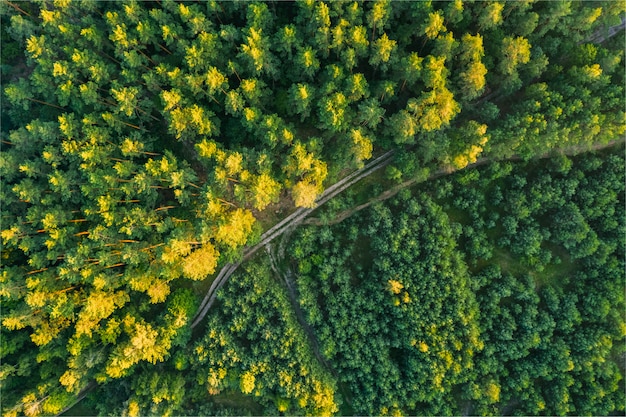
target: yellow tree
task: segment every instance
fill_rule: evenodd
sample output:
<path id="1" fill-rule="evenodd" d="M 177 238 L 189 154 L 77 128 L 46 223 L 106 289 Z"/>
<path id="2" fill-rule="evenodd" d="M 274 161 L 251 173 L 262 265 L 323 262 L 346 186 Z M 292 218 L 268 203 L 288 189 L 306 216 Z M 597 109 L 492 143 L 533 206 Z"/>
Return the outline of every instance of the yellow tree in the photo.
<path id="1" fill-rule="evenodd" d="M 396 48 L 397 42 L 394 40 L 389 38 L 385 32 L 382 36 L 372 43 L 372 54 L 369 61 L 370 64 L 376 67 L 380 66 L 384 71 L 386 68 L 386 63 L 390 61 Z"/>
<path id="2" fill-rule="evenodd" d="M 485 77 L 487 73 L 487 67 L 481 62 L 484 55 L 483 39 L 480 34 L 474 35 L 466 34 L 462 37 L 461 46 L 461 53 L 459 54 L 461 66 L 467 68 L 459 74 L 459 80 L 460 84 L 459 88 L 463 94 L 463 99 L 470 100 L 479 96 L 482 92 L 485 86 Z"/>
<path id="3" fill-rule="evenodd" d="M 531 50 L 531 46 L 529 42 L 526 38 L 520 37 L 513 38 L 511 37 L 505 37 L 502 42 L 502 58 L 499 64 L 499 68 L 502 73 L 506 75 L 513 75 L 516 71 L 519 64 L 524 64 L 530 62 Z"/>
<path id="4" fill-rule="evenodd" d="M 487 29 L 491 29 L 496 27 L 502 23 L 502 11 L 504 8 L 504 4 L 500 2 L 490 2 L 479 8 L 480 12 L 478 16 L 479 32 L 481 32 Z"/>
<path id="5" fill-rule="evenodd" d="M 448 125 L 453 118 L 460 112 L 460 106 L 454 99 L 453 93 L 444 86 L 435 89 L 427 93 L 423 93 L 418 99 L 410 99 L 407 105 L 407 110 L 412 113 L 419 128 L 424 131 L 432 131 Z"/>
<path id="6" fill-rule="evenodd" d="M 460 169 L 464 168 L 468 165 L 476 162 L 478 157 L 482 152 L 489 139 L 488 135 L 486 135 L 487 129 L 487 125 L 478 123 L 472 120 L 452 132 L 450 136 L 452 140 L 451 151 L 452 156 L 450 161 L 455 168 Z"/>
<path id="7" fill-rule="evenodd" d="M 484 64 L 479 61 L 470 63 L 467 70 L 460 73 L 459 76 L 461 83 L 460 89 L 465 99 L 471 99 L 480 96 L 484 88 L 486 80 L 485 77 L 488 71 Z"/>
<path id="8" fill-rule="evenodd" d="M 428 39 L 433 39 L 437 37 L 440 32 L 445 32 L 444 19 L 443 15 L 441 11 L 437 11 L 429 14 L 428 18 L 423 27 L 423 31 L 425 35 Z"/>
<path id="9" fill-rule="evenodd" d="M 215 237 L 217 241 L 226 245 L 234 249 L 245 244 L 251 234 L 254 224 L 256 220 L 250 211 L 239 208 L 234 210 L 223 224 L 219 226 Z"/>
<path id="10" fill-rule="evenodd" d="M 194 251 L 187 257 L 183 261 L 183 275 L 193 280 L 200 280 L 214 273 L 220 254 L 218 250 L 210 243 L 205 243 L 202 247 Z"/>
<path id="11" fill-rule="evenodd" d="M 280 183 L 275 180 L 267 173 L 263 173 L 256 177 L 252 187 L 254 203 L 254 207 L 258 210 L 262 210 L 271 203 L 277 202 L 280 193 L 281 187 Z"/>
<path id="12" fill-rule="evenodd" d="M 310 180 L 306 179 L 296 183 L 292 189 L 292 195 L 294 202 L 297 207 L 314 208 L 316 205 L 315 201 L 320 191 L 320 187 L 310 181 Z"/>
<path id="13" fill-rule="evenodd" d="M 361 167 L 363 166 L 363 161 L 371 158 L 373 149 L 372 140 L 368 136 L 364 135 L 363 130 L 359 128 L 357 129 L 353 129 L 350 134 L 352 141 L 352 150 L 358 165 Z"/>

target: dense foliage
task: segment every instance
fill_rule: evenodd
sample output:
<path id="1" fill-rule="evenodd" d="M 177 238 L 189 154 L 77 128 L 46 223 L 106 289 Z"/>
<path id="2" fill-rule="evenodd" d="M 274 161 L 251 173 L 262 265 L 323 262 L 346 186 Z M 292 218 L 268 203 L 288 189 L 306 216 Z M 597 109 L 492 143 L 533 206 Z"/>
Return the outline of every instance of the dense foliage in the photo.
<path id="1" fill-rule="evenodd" d="M 340 380 L 348 384 L 353 395 L 352 404 L 358 416 L 398 413 L 447 415 L 453 414 L 450 394 L 452 387 L 462 382 L 472 364 L 472 357 L 481 346 L 476 318 L 478 307 L 469 283 L 469 274 L 455 245 L 455 235 L 444 212 L 430 201 L 411 200 L 404 202 L 403 212 L 392 212 L 393 207 L 377 206 L 364 218 L 353 218 L 334 229 L 305 229 L 292 247 L 292 255 L 297 262 L 300 303 L 307 314 L 307 321 L 316 329 L 325 358 L 336 365 Z"/>
<path id="2" fill-rule="evenodd" d="M 94 407 L 104 415 L 127 415 L 131 417 L 145 415 L 212 415 L 216 413 L 228 415 L 266 414 L 277 415 L 284 413 L 298 415 L 330 415 L 339 411 L 335 380 L 314 357 L 303 330 L 298 324 L 284 287 L 274 278 L 266 258 L 246 266 L 244 271 L 238 271 L 219 294 L 218 303 L 207 318 L 205 334 L 173 355 L 171 360 L 162 365 L 143 367 L 132 375 L 99 388 Z"/>
<path id="3" fill-rule="evenodd" d="M 609 38 L 606 29 L 620 23 L 625 8 L 623 2 L 475 2 L 458 0 L 447 2 L 217 2 L 50 0 L 20 2 L 0 1 L 2 77 L 0 152 L 2 348 L 2 413 L 8 415 L 57 414 L 91 381 L 110 387 L 125 380 L 137 392 L 149 387 L 158 366 L 171 367 L 178 351 L 209 336 L 191 334 L 190 323 L 206 283 L 223 263 L 239 259 L 243 248 L 257 242 L 264 225 L 277 219 L 271 214 L 287 206 L 313 207 L 319 193 L 348 169 L 356 169 L 379 150 L 394 149 L 398 159 L 387 173 L 397 180 L 442 164 L 460 169 L 483 155 L 499 158 L 517 154 L 526 159 L 566 145 L 587 148 L 614 140 L 624 133 L 623 35 Z M 465 334 L 450 332 L 440 350 L 433 392 L 425 396 L 409 386 L 402 401 L 434 404 L 434 394 L 466 380 L 463 371 L 478 350 L 453 347 L 475 341 L 478 327 L 467 326 Z M 580 262 L 596 251 L 611 252 L 599 243 L 601 231 L 580 225 L 589 213 L 572 201 L 550 234 Z M 334 389 L 323 372 L 312 369 L 303 389 L 281 394 L 276 381 L 262 382 L 294 412 L 332 412 L 334 400 L 317 408 L 303 399 Z M 462 291 L 467 273 L 453 244 L 455 232 L 428 247 L 427 256 L 447 258 L 454 276 L 432 287 Z M 529 234 L 523 243 L 513 241 L 514 231 L 499 237 L 534 266 L 549 262 L 544 248 L 537 249 L 537 226 L 519 223 Z M 446 312 L 448 320 L 474 320 L 476 297 L 450 294 L 450 305 L 460 304 L 458 312 Z M 409 315 L 397 320 L 397 326 L 413 326 L 419 318 L 403 298 L 405 289 L 389 283 L 401 305 L 390 307 L 388 321 L 403 305 Z M 422 200 L 419 211 L 441 227 L 447 223 L 441 211 Z M 410 268 L 388 242 L 389 263 L 376 268 Z M 362 410 L 382 411 L 400 408 L 380 398 L 380 404 L 362 403 Z M 363 379 L 364 386 L 383 391 L 385 380 L 372 382 L 373 374 Z M 395 359 L 412 339 L 401 339 L 387 358 Z M 225 362 L 231 376 L 251 369 Z M 167 386 L 180 386 L 184 374 L 173 372 Z M 134 411 L 148 412 L 139 393 Z M 385 370 L 393 380 L 406 372 Z M 296 360 L 306 364 L 310 357 L 304 354 Z M 421 271 L 433 281 L 435 271 Z M 246 345 L 234 334 L 232 343 Z M 399 220 L 392 217 L 389 234 Z M 447 410 L 442 402 L 432 410 Z"/>
<path id="4" fill-rule="evenodd" d="M 356 414 L 379 414 L 458 415 L 462 414 L 601 415 L 624 412 L 623 358 L 626 327 L 624 312 L 626 214 L 624 210 L 624 149 L 606 156 L 590 155 L 571 160 L 565 156 L 529 164 L 495 163 L 416 188 L 413 196 L 406 190 L 388 204 L 380 203 L 332 227 L 301 229 L 291 248 L 292 265 L 298 276 L 299 301 L 320 340 L 323 357 L 335 366 L 340 381 L 348 386 Z"/>

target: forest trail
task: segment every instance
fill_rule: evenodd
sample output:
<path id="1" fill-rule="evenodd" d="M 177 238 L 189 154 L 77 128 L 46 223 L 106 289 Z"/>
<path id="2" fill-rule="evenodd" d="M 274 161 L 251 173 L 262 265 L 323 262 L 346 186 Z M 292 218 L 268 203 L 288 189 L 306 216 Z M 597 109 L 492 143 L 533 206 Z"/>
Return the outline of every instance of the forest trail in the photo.
<path id="1" fill-rule="evenodd" d="M 611 38 L 619 33 L 622 29 L 626 28 L 626 17 L 622 17 L 622 20 L 620 24 L 609 27 L 603 30 L 599 30 L 590 37 L 582 42 L 592 42 L 598 44 L 603 42 Z"/>
<path id="2" fill-rule="evenodd" d="M 245 251 L 242 260 L 234 264 L 227 264 L 222 268 L 212 284 L 200 305 L 192 321 L 192 328 L 196 327 L 206 315 L 215 300 L 217 292 L 244 261 L 248 259 L 261 248 L 297 224 L 330 225 L 338 223 L 355 213 L 366 208 L 375 203 L 392 197 L 402 189 L 415 184 L 418 180 L 410 179 L 386 191 L 369 201 L 358 206 L 340 213 L 329 223 L 316 218 L 306 219 L 309 214 L 353 184 L 390 163 L 394 153 L 390 151 L 371 161 L 362 168 L 353 172 L 324 191 L 319 198 L 315 208 L 300 208 L 264 233 L 259 243 Z M 576 147 L 561 149 L 556 152 L 567 155 L 574 155 L 582 152 L 600 150 L 625 142 L 624 138 L 604 144 L 597 144 L 588 149 L 583 149 Z M 429 181 L 459 171 L 444 167 L 430 175 L 425 181 Z M 491 162 L 491 158 L 481 158 L 476 162 L 461 169 L 473 168 Z M 541 159 L 548 158 L 555 155 L 553 151 L 537 158 Z M 519 156 L 513 156 L 502 161 L 522 160 Z"/>
<path id="3" fill-rule="evenodd" d="M 341 222 L 356 213 L 374 204 L 388 199 L 394 196 L 401 190 L 415 184 L 419 181 L 415 179 L 409 179 L 380 194 L 380 195 L 358 206 L 348 209 L 337 214 L 333 220 L 325 221 L 318 218 L 310 218 L 303 221 L 303 224 L 319 226 L 328 225 L 333 225 Z M 433 173 L 427 178 L 420 182 L 430 181 L 446 175 L 452 174 L 459 171 L 472 168 L 492 162 L 491 158 L 481 158 L 476 162 L 460 169 L 451 169 L 447 167 L 438 170 Z M 595 151 L 605 149 L 621 143 L 625 143 L 626 139 L 622 138 L 605 144 L 598 144 L 594 145 L 589 149 L 583 149 L 574 147 L 556 151 L 561 154 L 570 156 L 589 151 Z M 517 161 L 522 159 L 518 156 L 512 156 L 512 157 L 499 160 L 497 161 Z M 555 153 L 548 153 L 536 158 L 543 159 L 555 156 Z"/>
<path id="4" fill-rule="evenodd" d="M 264 233 L 259 243 L 245 251 L 242 260 L 234 264 L 229 263 L 222 268 L 209 289 L 195 315 L 191 325 L 192 329 L 196 327 L 206 315 L 216 298 L 217 291 L 221 288 L 244 261 L 248 259 L 261 248 L 267 245 L 277 237 L 292 229 L 295 225 L 299 224 L 313 211 L 358 181 L 389 164 L 393 158 L 393 151 L 389 151 L 373 160 L 360 169 L 353 172 L 328 188 L 318 198 L 316 207 L 311 209 L 305 208 L 300 208 Z M 54 416 L 58 417 L 77 404 L 96 386 L 93 381 L 80 391 L 75 401 Z M 320 363 L 329 366 L 322 358 L 317 345 L 313 343 L 313 350 Z M 312 330 L 305 327 L 308 337 L 312 336 Z M 304 317 L 298 317 L 298 320 L 304 323 Z M 288 289 L 292 291 L 291 287 L 287 284 Z"/>
<path id="5" fill-rule="evenodd" d="M 408 180 L 384 192 L 377 197 L 363 204 L 340 213 L 331 222 L 323 222 L 318 218 L 304 219 L 314 210 L 356 182 L 389 164 L 392 160 L 393 152 L 387 152 L 351 174 L 327 189 L 320 197 L 317 207 L 313 209 L 299 209 L 264 233 L 259 243 L 245 252 L 243 259 L 235 264 L 228 264 L 223 267 L 200 305 L 192 323 L 192 328 L 196 327 L 206 315 L 215 300 L 217 292 L 244 261 L 251 257 L 254 253 L 277 237 L 289 231 L 298 224 L 329 225 L 339 223 L 355 213 L 368 207 L 376 202 L 385 200 L 396 194 L 402 189 L 412 185 L 418 181 L 414 179 Z M 605 149 L 626 142 L 626 137 L 604 144 L 593 145 L 591 149 L 569 148 L 560 151 L 563 155 L 573 155 L 587 151 L 595 151 Z M 306 324 L 300 310 L 296 308 L 296 315 L 312 343 L 312 348 L 317 359 L 324 365 L 328 365 L 326 361 L 321 357 L 315 336 Z M 54 417 L 58 417 L 81 401 L 96 385 L 93 381 L 80 391 L 75 401 Z M 431 180 L 459 171 L 442 168 L 429 176 L 425 181 Z M 461 169 L 479 166 L 491 162 L 489 158 L 484 158 Z M 290 299 L 295 296 L 292 286 L 286 281 L 288 292 Z M 545 159 L 555 154 L 545 154 L 538 158 Z M 520 160 L 520 157 L 514 156 L 504 160 Z"/>
<path id="6" fill-rule="evenodd" d="M 389 151 L 373 160 L 360 169 L 355 171 L 325 190 L 318 199 L 314 208 L 300 208 L 264 233 L 261 237 L 261 241 L 251 248 L 245 250 L 242 260 L 234 264 L 229 263 L 222 268 L 210 287 L 200 305 L 192 321 L 191 327 L 194 328 L 201 322 L 214 302 L 216 297 L 217 292 L 244 261 L 248 259 L 261 248 L 294 226 L 302 222 L 309 214 L 346 189 L 363 178 L 384 167 L 392 161 L 393 157 L 393 152 Z"/>
<path id="7" fill-rule="evenodd" d="M 279 263 L 282 258 L 280 251 L 280 246 L 278 251 L 273 251 L 271 245 L 267 244 L 266 248 L 272 269 L 277 276 L 283 281 L 287 290 L 287 294 L 291 305 L 295 313 L 296 319 L 304 331 L 308 338 L 314 355 L 318 361 L 330 371 L 334 373 L 330 365 L 321 354 L 318 340 L 309 324 L 308 324 L 300 307 L 293 280 L 293 273 L 289 267 L 286 267 L 284 271 L 279 267 Z"/>
<path id="8" fill-rule="evenodd" d="M 293 278 L 294 274 L 289 264 L 282 270 L 279 265 L 280 261 L 284 259 L 284 255 L 286 244 L 289 240 L 293 228 L 289 228 L 280 241 L 278 247 L 275 251 L 270 243 L 265 246 L 270 262 L 271 267 L 276 276 L 283 281 L 287 290 L 287 295 L 299 325 L 303 329 L 308 340 L 313 353 L 319 363 L 336 378 L 343 400 L 350 405 L 352 404 L 350 397 L 345 386 L 339 381 L 339 377 L 336 371 L 328 361 L 320 352 L 319 341 L 312 328 L 306 320 L 303 312 L 298 301 L 297 290 Z"/>

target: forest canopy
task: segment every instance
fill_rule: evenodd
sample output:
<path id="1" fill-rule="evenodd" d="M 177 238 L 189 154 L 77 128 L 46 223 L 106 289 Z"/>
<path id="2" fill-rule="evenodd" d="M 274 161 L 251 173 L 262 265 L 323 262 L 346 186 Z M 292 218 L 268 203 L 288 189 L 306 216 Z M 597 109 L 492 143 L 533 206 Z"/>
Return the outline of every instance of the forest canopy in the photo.
<path id="1" fill-rule="evenodd" d="M 626 323 L 624 298 L 625 276 L 624 146 L 608 154 L 561 157 L 525 164 L 497 163 L 423 184 L 410 191 L 406 189 L 387 202 L 376 204 L 336 224 L 321 227 L 303 226 L 292 241 L 286 269 L 294 276 L 306 322 L 315 330 L 324 359 L 334 366 L 339 384 L 353 394 L 351 404 L 355 415 L 607 415 L 624 413 L 624 362 Z"/>
<path id="2" fill-rule="evenodd" d="M 37 0 L 30 2 L 0 1 L 2 99 L 0 141 L 2 364 L 0 368 L 3 416 L 57 414 L 91 386 L 111 393 L 118 411 L 129 414 L 215 413 L 217 409 L 183 409 L 188 366 L 210 393 L 262 397 L 249 412 L 320 414 L 345 412 L 351 392 L 388 389 L 377 384 L 414 377 L 389 365 L 342 380 L 317 362 L 328 360 L 345 370 L 372 356 L 344 357 L 345 342 L 320 336 L 322 357 L 307 345 L 293 306 L 268 303 L 269 313 L 255 307 L 257 297 L 286 297 L 270 278 L 267 263 L 252 267 L 238 279 L 252 293 L 228 302 L 228 286 L 217 306 L 234 305 L 242 309 L 211 313 L 199 332 L 192 333 L 191 320 L 217 271 L 227 263 L 241 261 L 244 249 L 257 243 L 263 231 L 297 207 L 313 208 L 326 188 L 384 151 L 395 154 L 386 176 L 393 182 L 428 177 L 430 171 L 462 169 L 482 158 L 528 160 L 564 149 L 582 151 L 619 141 L 625 133 L 624 31 L 610 30 L 624 22 L 625 4 L 612 1 L 490 1 L 400 2 L 314 1 L 278 2 Z M 409 276 L 422 275 L 454 311 L 442 312 L 448 323 L 464 323 L 460 334 L 443 325 L 437 347 L 427 340 L 434 332 L 422 327 L 415 345 L 436 355 L 436 374 L 419 374 L 433 386 L 429 395 L 407 386 L 403 399 L 354 400 L 350 405 L 356 413 L 449 412 L 439 394 L 465 383 L 464 399 L 477 400 L 479 387 L 532 405 L 541 400 L 521 401 L 517 387 L 505 387 L 486 371 L 472 379 L 464 374 L 478 353 L 488 326 L 478 318 L 477 303 L 497 280 L 526 288 L 495 267 L 482 272 L 481 286 L 466 283 L 473 268 L 495 250 L 483 234 L 488 220 L 472 225 L 459 236 L 436 200 L 419 197 L 411 208 L 445 231 L 427 250 L 434 267 L 450 270 L 443 281 L 430 269 L 411 270 L 415 254 L 403 254 L 401 217 L 381 223 L 379 251 L 388 255 L 376 268 L 398 270 L 384 282 L 386 294 L 406 310 L 393 325 L 410 327 L 417 322 Z M 582 168 L 561 186 L 582 191 L 576 195 L 548 187 L 525 195 L 523 173 L 509 183 L 484 187 L 520 190 L 508 203 L 515 214 L 503 217 L 497 245 L 533 268 L 548 269 L 555 258 L 545 245 L 559 245 L 585 274 L 595 258 L 615 279 L 597 288 L 599 316 L 583 327 L 604 357 L 615 328 L 597 330 L 594 325 L 613 313 L 617 301 L 604 298 L 624 281 L 619 256 L 623 212 L 612 203 L 624 200 L 614 178 L 583 181 L 589 171 L 614 172 L 617 155 Z M 262 359 L 249 345 L 247 328 L 265 321 L 285 332 L 279 339 L 260 332 L 276 345 Z M 520 410 L 529 413 L 609 413 L 622 407 L 582 405 L 573 401 Z M 597 398 L 612 398 L 617 373 L 606 365 Z M 361 316 L 364 331 L 373 331 L 399 312 L 397 308 L 381 319 L 376 311 Z M 250 363 L 218 358 L 220 348 L 229 345 Z M 321 266 L 294 253 L 303 277 Z M 503 412 L 497 400 L 476 404 L 476 413 Z M 398 361 L 409 338 L 386 352 L 385 361 Z M 490 359 L 526 367 L 523 354 L 510 358 L 493 354 Z M 301 366 L 276 378 L 266 370 L 276 362 L 282 367 Z M 417 242 L 429 231 L 421 223 L 406 228 Z M 186 354 L 192 346 L 215 346 L 215 352 Z M 470 241 L 468 255 L 457 250 L 456 238 Z M 563 330 L 562 353 L 570 346 L 570 328 Z M 583 277 L 575 297 L 591 294 Z M 280 356 L 290 346 L 301 346 L 292 358 Z M 544 300 L 511 300 L 543 308 Z M 606 180 L 604 198 L 592 188 Z M 312 297 L 301 314 L 314 314 Z M 572 381 L 587 390 L 587 376 Z M 543 190 L 561 201 L 552 207 Z M 566 389 L 545 381 L 545 390 Z M 488 308 L 501 311 L 494 298 Z M 306 321 L 316 333 L 318 321 Z M 220 330 L 222 319 L 233 326 Z"/>

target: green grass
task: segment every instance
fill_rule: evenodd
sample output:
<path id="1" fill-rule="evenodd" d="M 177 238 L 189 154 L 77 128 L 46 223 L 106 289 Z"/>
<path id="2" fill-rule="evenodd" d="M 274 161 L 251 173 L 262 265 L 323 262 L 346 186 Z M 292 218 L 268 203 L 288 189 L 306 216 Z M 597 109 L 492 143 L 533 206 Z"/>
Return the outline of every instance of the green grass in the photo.
<path id="1" fill-rule="evenodd" d="M 217 405 L 226 408 L 234 409 L 234 411 L 242 410 L 249 411 L 251 415 L 258 416 L 263 414 L 263 407 L 251 397 L 247 396 L 240 392 L 234 391 L 226 391 L 219 394 L 208 397 L 208 401 L 212 401 Z"/>
<path id="2" fill-rule="evenodd" d="M 547 285 L 559 287 L 565 285 L 569 282 L 569 278 L 576 268 L 575 264 L 565 250 L 557 245 L 544 243 L 553 254 L 553 260 L 539 272 L 532 267 L 524 263 L 521 257 L 514 256 L 507 250 L 500 248 L 494 248 L 492 259 L 477 266 L 476 270 L 480 269 L 480 266 L 484 266 L 488 264 L 496 264 L 500 266 L 501 270 L 514 276 L 518 276 L 528 274 L 533 278 L 537 289 Z M 553 261 L 558 256 L 561 262 L 557 264 Z"/>
<path id="3" fill-rule="evenodd" d="M 576 264 L 572 260 L 570 256 L 564 248 L 558 245 L 547 243 L 543 243 L 552 253 L 553 258 L 543 271 L 533 274 L 537 288 L 545 285 L 560 286 L 566 285 L 570 281 L 570 277 L 576 269 Z M 560 259 L 560 263 L 555 263 L 556 256 Z"/>
<path id="4" fill-rule="evenodd" d="M 80 401 L 71 408 L 61 415 L 64 416 L 93 416 L 97 415 L 97 411 L 89 405 L 88 401 Z"/>
<path id="5" fill-rule="evenodd" d="M 527 273 L 531 272 L 530 267 L 522 262 L 521 258 L 514 257 L 509 251 L 501 248 L 494 247 L 493 251 L 493 255 L 492 259 L 487 263 L 491 264 L 495 264 L 499 265 L 502 271 L 510 274 L 514 276 L 518 276 Z"/>

